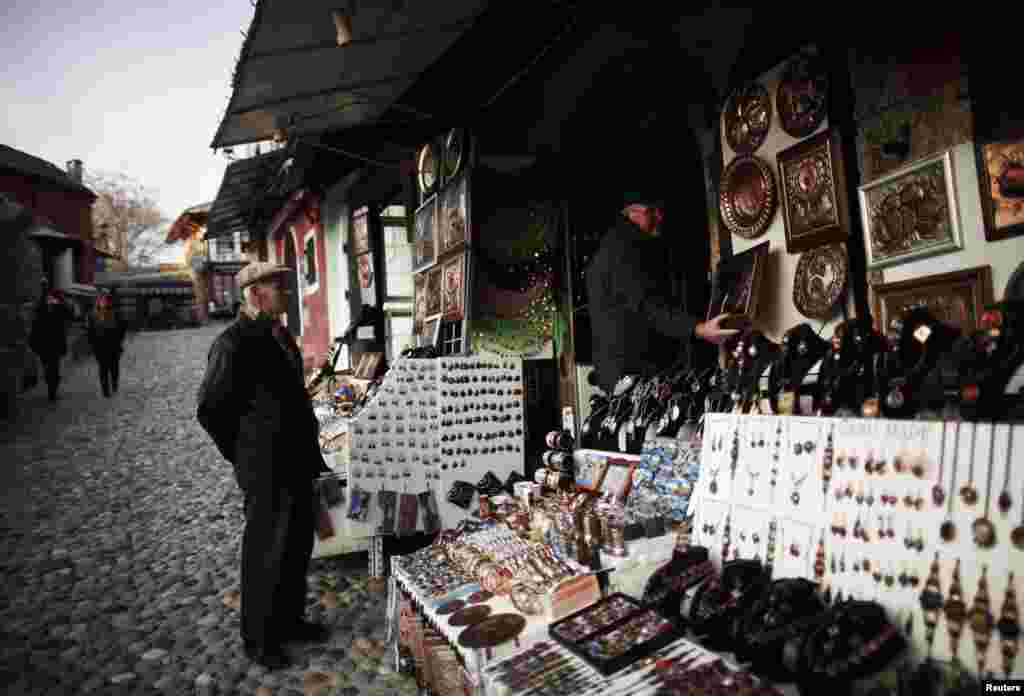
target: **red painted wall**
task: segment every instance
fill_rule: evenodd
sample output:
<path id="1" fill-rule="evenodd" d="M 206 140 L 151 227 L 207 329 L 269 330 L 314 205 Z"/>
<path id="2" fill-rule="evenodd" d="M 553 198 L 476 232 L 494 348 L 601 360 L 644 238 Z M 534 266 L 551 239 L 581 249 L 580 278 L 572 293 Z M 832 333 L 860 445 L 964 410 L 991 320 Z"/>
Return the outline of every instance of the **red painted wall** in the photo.
<path id="1" fill-rule="evenodd" d="M 75 273 L 75 282 L 86 284 L 93 284 L 95 276 L 95 253 L 91 210 L 93 200 L 88 194 L 49 188 L 30 178 L 14 174 L 0 174 L 0 190 L 6 191 L 13 195 L 18 202 L 30 208 L 38 215 L 52 220 L 60 232 L 71 235 L 76 235 L 84 242 L 76 251 L 77 267 Z"/>
<path id="2" fill-rule="evenodd" d="M 320 365 L 327 357 L 330 343 L 328 302 L 326 248 L 323 228 L 319 223 L 320 201 L 313 195 L 302 192 L 294 196 L 290 202 L 294 212 L 280 216 L 271 224 L 277 228 L 271 230 L 278 259 L 282 262 L 286 258 L 284 243 L 285 235 L 291 234 L 300 271 L 305 268 L 305 237 L 310 230 L 315 230 L 316 259 L 318 286 L 317 290 L 300 298 L 300 306 L 303 312 L 302 333 L 299 344 L 302 349 L 304 362 L 307 369 Z"/>

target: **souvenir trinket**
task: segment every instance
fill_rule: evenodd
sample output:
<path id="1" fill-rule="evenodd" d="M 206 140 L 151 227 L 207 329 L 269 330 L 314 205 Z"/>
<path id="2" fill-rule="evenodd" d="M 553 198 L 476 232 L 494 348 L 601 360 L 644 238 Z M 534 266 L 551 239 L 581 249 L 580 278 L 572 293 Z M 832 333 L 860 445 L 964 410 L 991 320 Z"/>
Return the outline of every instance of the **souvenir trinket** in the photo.
<path id="1" fill-rule="evenodd" d="M 1010 570 L 1007 580 L 1007 586 L 1000 614 L 1000 618 L 996 625 L 996 629 L 999 633 L 1001 641 L 1001 652 L 1003 660 L 1002 664 L 1004 673 L 1008 679 L 1012 673 L 1018 651 L 1021 629 L 1014 585 L 1014 573 Z"/>
<path id="2" fill-rule="evenodd" d="M 995 424 L 993 423 L 990 435 L 990 446 L 988 472 L 986 490 L 985 511 L 983 516 L 976 519 L 972 526 L 974 541 L 980 548 L 989 549 L 996 545 L 997 541 L 995 526 L 989 518 L 994 467 L 993 459 L 995 438 Z"/>
<path id="3" fill-rule="evenodd" d="M 956 537 L 956 527 L 953 521 L 953 507 L 956 496 L 953 492 L 956 490 L 958 462 L 959 458 L 959 440 L 960 422 L 955 423 L 954 442 L 954 455 L 951 474 L 950 495 L 948 496 L 946 518 L 943 522 L 940 528 L 940 536 L 942 540 L 948 543 L 952 542 Z"/>
<path id="4" fill-rule="evenodd" d="M 978 673 L 981 675 L 985 674 L 985 666 L 987 659 L 987 652 L 995 622 L 991 613 L 987 579 L 987 564 L 982 566 L 982 571 L 972 608 L 967 617 L 968 622 L 974 637 L 975 651 L 978 667 Z"/>
<path id="5" fill-rule="evenodd" d="M 1011 461 L 1014 425 L 1009 423 L 1007 438 L 1007 449 L 1003 487 L 998 499 L 998 507 L 1003 516 L 1007 516 L 1011 508 L 1013 503 L 1009 488 L 1010 484 Z"/>
<path id="6" fill-rule="evenodd" d="M 944 599 L 941 591 L 939 571 L 939 555 L 936 551 L 923 591 L 920 596 L 920 600 L 926 631 L 925 636 L 928 649 L 928 658 L 931 658 L 935 634 L 940 615 L 944 607 Z"/>
<path id="7" fill-rule="evenodd" d="M 960 579 L 960 559 L 956 559 L 953 571 L 949 594 L 944 606 L 944 611 L 950 644 L 950 653 L 954 659 L 958 659 L 959 644 L 964 624 L 967 618 L 967 609 L 963 599 L 962 589 Z"/>
<path id="8" fill-rule="evenodd" d="M 972 430 L 970 452 L 970 460 L 968 478 L 967 483 L 961 488 L 960 493 L 962 499 L 965 504 L 969 506 L 976 505 L 978 498 L 978 494 L 974 484 L 975 449 L 977 429 L 977 423 L 972 423 Z"/>
<path id="9" fill-rule="evenodd" d="M 945 492 L 943 486 L 946 443 L 946 421 L 942 421 L 942 427 L 940 443 L 939 468 L 937 483 L 932 487 L 932 500 L 936 507 L 941 507 L 945 499 Z"/>

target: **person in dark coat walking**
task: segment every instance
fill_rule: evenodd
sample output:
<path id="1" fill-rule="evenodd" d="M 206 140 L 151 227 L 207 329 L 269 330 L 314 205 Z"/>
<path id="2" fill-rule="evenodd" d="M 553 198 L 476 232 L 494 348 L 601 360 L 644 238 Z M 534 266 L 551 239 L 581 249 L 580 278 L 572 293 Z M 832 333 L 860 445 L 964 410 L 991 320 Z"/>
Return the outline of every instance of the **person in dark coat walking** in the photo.
<path id="1" fill-rule="evenodd" d="M 123 343 L 125 335 L 125 328 L 114 312 L 112 298 L 104 293 L 97 298 L 95 309 L 89 320 L 88 329 L 88 338 L 98 364 L 101 389 L 105 398 L 118 391 L 120 358 L 123 352 Z"/>
<path id="2" fill-rule="evenodd" d="M 246 299 L 239 317 L 215 339 L 208 356 L 208 365 L 198 396 L 197 418 L 224 457 L 233 465 L 235 477 L 244 494 L 246 523 L 243 538 L 241 578 L 242 625 L 241 633 L 246 653 L 255 661 L 273 670 L 290 664 L 281 645 L 290 640 L 325 641 L 329 635 L 325 627 L 303 621 L 308 564 L 312 550 L 315 525 L 313 480 L 328 470 L 319 446 L 319 427 L 304 385 L 302 355 L 291 334 L 279 321 L 287 307 L 289 267 L 263 262 L 250 263 L 237 276 Z"/>
<path id="3" fill-rule="evenodd" d="M 593 352 L 597 381 L 610 395 L 622 377 L 647 377 L 689 360 L 695 338 L 719 345 L 739 331 L 721 326 L 729 315 L 724 314 L 705 322 L 698 321 L 687 307 L 683 280 L 670 266 L 671 253 L 659 235 L 664 216 L 661 204 L 651 194 L 631 193 L 624 197 L 624 206 L 614 227 L 606 233 L 585 274 L 592 329 Z"/>
<path id="4" fill-rule="evenodd" d="M 48 292 L 38 306 L 30 336 L 29 345 L 38 356 L 44 367 L 44 374 L 48 389 L 49 400 L 53 402 L 57 400 L 61 376 L 60 372 L 61 362 L 68 349 L 67 343 L 68 325 L 73 316 L 71 310 L 67 305 L 64 294 L 61 290 L 55 289 Z"/>

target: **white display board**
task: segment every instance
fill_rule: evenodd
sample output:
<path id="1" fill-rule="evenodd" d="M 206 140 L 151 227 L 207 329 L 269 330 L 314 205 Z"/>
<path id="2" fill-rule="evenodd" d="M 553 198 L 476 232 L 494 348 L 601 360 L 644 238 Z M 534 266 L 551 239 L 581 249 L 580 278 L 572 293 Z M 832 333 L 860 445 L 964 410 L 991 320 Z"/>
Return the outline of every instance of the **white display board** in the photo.
<path id="1" fill-rule="evenodd" d="M 464 481 L 475 486 L 488 471 L 504 482 L 512 471 L 525 471 L 522 360 L 471 356 L 436 359 L 400 359 L 392 365 L 376 394 L 352 421 L 352 452 L 348 467 L 349 495 L 356 485 L 372 493 L 367 521 L 358 523 L 368 536 L 375 534 L 383 517 L 376 494 L 383 490 L 417 494 L 429 488 L 434 491 L 443 528 L 453 528 L 476 509 L 476 497 L 468 510 L 447 502 L 447 493 L 455 481 Z M 420 507 L 416 529 L 423 530 L 424 512 Z"/>
<path id="2" fill-rule="evenodd" d="M 1011 581 L 1016 594 L 1024 591 L 1024 468 L 1019 465 L 1024 449 L 1024 427 L 1005 424 L 707 414 L 701 470 L 694 497 L 693 542 L 707 547 L 717 564 L 727 557 L 766 559 L 769 541 L 774 537 L 774 577 L 820 579 L 833 595 L 880 602 L 902 629 L 910 625 L 912 650 L 919 658 L 929 654 L 920 598 L 935 562 L 938 569 L 939 589 L 944 601 L 950 597 L 954 571 L 958 570 L 960 593 L 969 614 L 980 592 L 995 623 L 1000 619 Z M 937 623 L 931 655 L 950 660 L 954 641 L 960 661 L 977 671 L 979 654 L 969 620 L 965 621 L 959 641 L 951 640 L 944 611 Z M 985 669 L 1003 677 L 1000 633 L 992 630 L 984 654 Z M 989 524 L 995 532 L 995 543 L 988 549 L 976 543 L 973 528 Z M 1015 661 L 1012 676 L 1024 678 L 1024 655 Z M 943 523 L 956 534 L 943 540 Z"/>

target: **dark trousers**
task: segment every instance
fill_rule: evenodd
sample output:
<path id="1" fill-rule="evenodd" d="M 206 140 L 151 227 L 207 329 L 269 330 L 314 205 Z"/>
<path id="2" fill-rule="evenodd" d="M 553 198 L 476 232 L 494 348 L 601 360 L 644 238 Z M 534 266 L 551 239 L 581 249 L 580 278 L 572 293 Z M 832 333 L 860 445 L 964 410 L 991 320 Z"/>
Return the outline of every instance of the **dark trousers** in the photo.
<path id="1" fill-rule="evenodd" d="M 52 401 L 56 400 L 59 385 L 61 380 L 60 369 L 61 358 L 58 356 L 41 358 L 44 368 L 45 381 L 47 383 L 49 399 Z"/>
<path id="2" fill-rule="evenodd" d="M 101 388 L 104 396 L 109 396 L 112 390 L 115 394 L 118 390 L 119 374 L 119 355 L 105 356 L 97 358 Z"/>
<path id="3" fill-rule="evenodd" d="M 243 537 L 241 579 L 242 617 L 241 632 L 245 648 L 251 653 L 278 647 L 284 639 L 289 628 L 303 618 L 307 588 L 306 576 L 313 545 L 314 521 L 312 482 L 306 487 L 274 487 L 273 481 L 252 482 L 245 491 L 246 524 Z"/>

